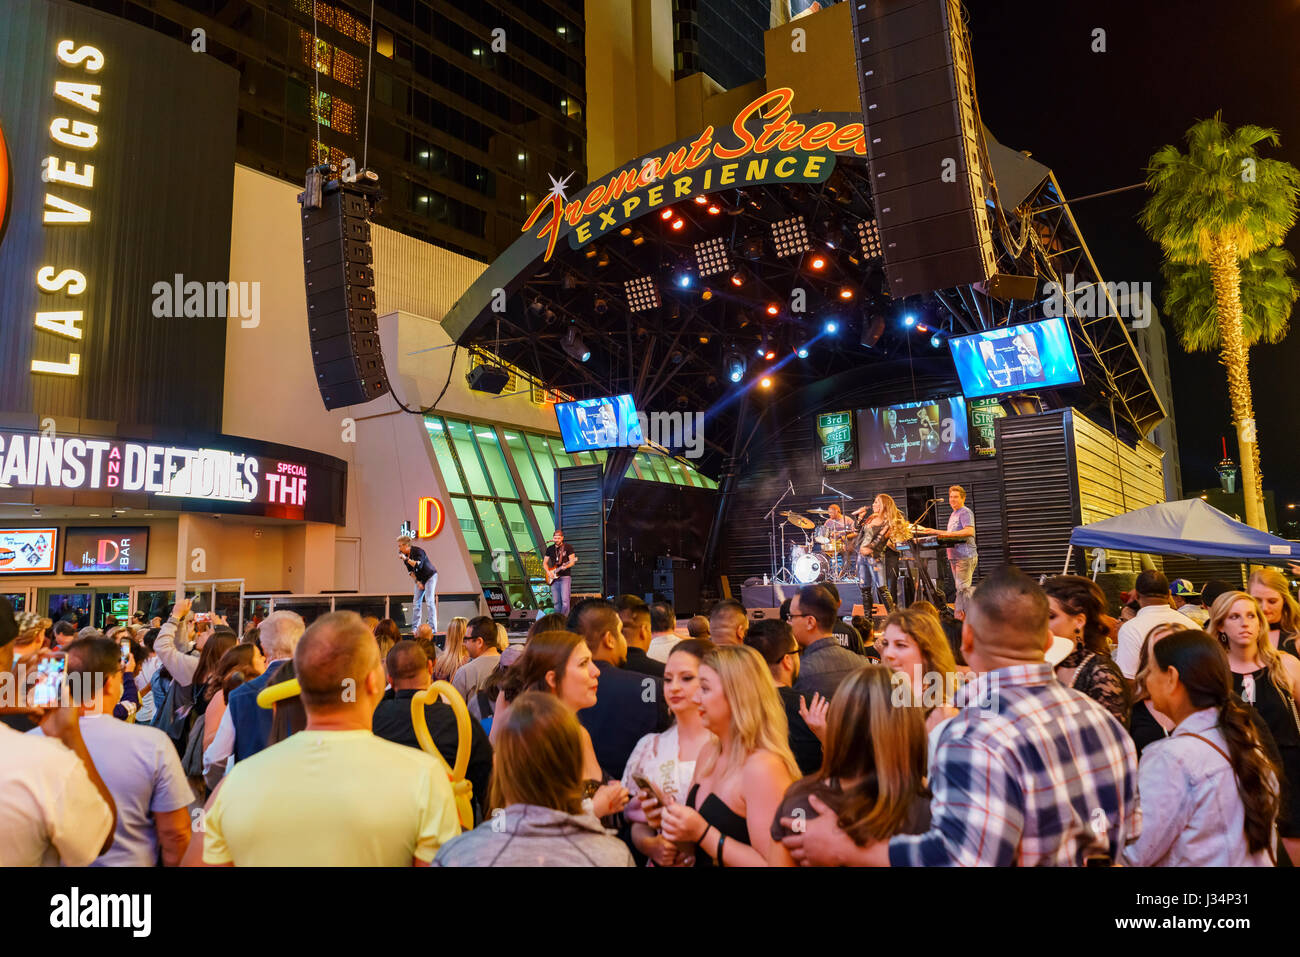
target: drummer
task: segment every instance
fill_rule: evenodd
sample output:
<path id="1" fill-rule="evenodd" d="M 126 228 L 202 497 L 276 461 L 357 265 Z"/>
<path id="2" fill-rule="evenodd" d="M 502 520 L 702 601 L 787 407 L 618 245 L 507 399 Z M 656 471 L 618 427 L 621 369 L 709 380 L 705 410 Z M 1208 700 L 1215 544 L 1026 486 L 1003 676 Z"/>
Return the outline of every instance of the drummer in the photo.
<path id="1" fill-rule="evenodd" d="M 828 517 L 823 526 L 823 534 L 833 541 L 842 541 L 854 528 L 853 520 L 843 515 L 840 504 L 831 504 L 828 508 Z"/>

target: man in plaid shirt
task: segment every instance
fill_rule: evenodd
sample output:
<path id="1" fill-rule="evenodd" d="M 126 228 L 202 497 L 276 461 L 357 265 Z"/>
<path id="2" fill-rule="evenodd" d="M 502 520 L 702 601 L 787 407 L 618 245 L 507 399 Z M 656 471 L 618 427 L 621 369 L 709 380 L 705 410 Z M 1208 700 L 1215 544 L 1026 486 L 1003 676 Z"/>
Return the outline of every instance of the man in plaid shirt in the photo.
<path id="1" fill-rule="evenodd" d="M 1073 866 L 1113 860 L 1140 832 L 1136 750 L 1126 731 L 1099 703 L 1061 684 L 1042 656 L 1050 640 L 1048 600 L 1040 588 L 1014 568 L 999 569 L 975 591 L 963 630 L 963 653 L 980 678 L 968 688 L 965 707 L 942 731 L 930 777 L 933 794 L 931 830 L 858 848 L 835 824 L 835 815 L 814 804 L 820 815 L 785 842 L 797 859 L 808 863 L 890 866 L 988 865 L 997 866 Z"/>

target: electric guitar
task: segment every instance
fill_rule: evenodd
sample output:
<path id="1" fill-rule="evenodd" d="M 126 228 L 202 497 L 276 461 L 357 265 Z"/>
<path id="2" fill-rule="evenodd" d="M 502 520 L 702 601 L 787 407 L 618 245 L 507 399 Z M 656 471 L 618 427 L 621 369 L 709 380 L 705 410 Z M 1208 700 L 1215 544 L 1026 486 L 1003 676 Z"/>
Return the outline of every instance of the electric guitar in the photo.
<path id="1" fill-rule="evenodd" d="M 554 568 L 548 567 L 544 568 L 546 581 L 548 585 L 552 584 L 556 579 L 561 571 L 571 568 L 577 561 L 576 555 L 571 555 L 569 559 L 561 566 Z"/>

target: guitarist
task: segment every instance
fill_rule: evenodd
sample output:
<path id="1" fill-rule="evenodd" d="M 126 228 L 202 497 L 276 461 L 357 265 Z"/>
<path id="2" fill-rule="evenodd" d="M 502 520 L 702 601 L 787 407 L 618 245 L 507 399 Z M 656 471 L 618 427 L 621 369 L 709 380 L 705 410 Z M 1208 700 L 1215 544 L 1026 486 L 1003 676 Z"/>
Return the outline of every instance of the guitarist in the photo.
<path id="1" fill-rule="evenodd" d="M 578 560 L 575 551 L 564 542 L 564 534 L 560 529 L 556 529 L 553 536 L 553 544 L 547 547 L 544 560 L 546 579 L 550 587 L 555 612 L 567 615 L 569 611 L 571 590 L 571 570 Z"/>
<path id="2" fill-rule="evenodd" d="M 909 537 L 908 526 L 891 496 L 882 493 L 873 500 L 871 516 L 867 516 L 865 506 L 853 513 L 860 521 L 860 532 L 854 543 L 859 580 L 865 585 L 871 582 L 874 603 L 883 603 L 891 613 L 895 608 L 891 588 L 898 576 L 898 554 L 896 543 Z"/>

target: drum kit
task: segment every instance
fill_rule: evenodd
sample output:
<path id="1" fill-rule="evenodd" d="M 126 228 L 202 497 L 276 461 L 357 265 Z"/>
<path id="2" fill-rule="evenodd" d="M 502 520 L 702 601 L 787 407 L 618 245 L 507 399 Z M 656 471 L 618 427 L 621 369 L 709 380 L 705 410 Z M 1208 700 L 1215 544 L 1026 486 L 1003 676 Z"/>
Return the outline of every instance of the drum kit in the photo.
<path id="1" fill-rule="evenodd" d="M 848 532 L 843 529 L 832 529 L 824 522 L 820 524 L 798 512 L 788 510 L 778 513 L 784 520 L 781 525 L 781 555 L 789 555 L 789 566 L 781 570 L 788 572 L 793 582 L 799 584 L 810 584 L 828 580 L 837 582 L 844 581 L 853 570 L 846 558 Z M 829 517 L 830 512 L 823 508 L 807 509 L 809 514 Z M 787 524 L 797 530 L 790 535 L 794 538 L 787 548 Z M 797 538 L 802 532 L 802 542 Z"/>

